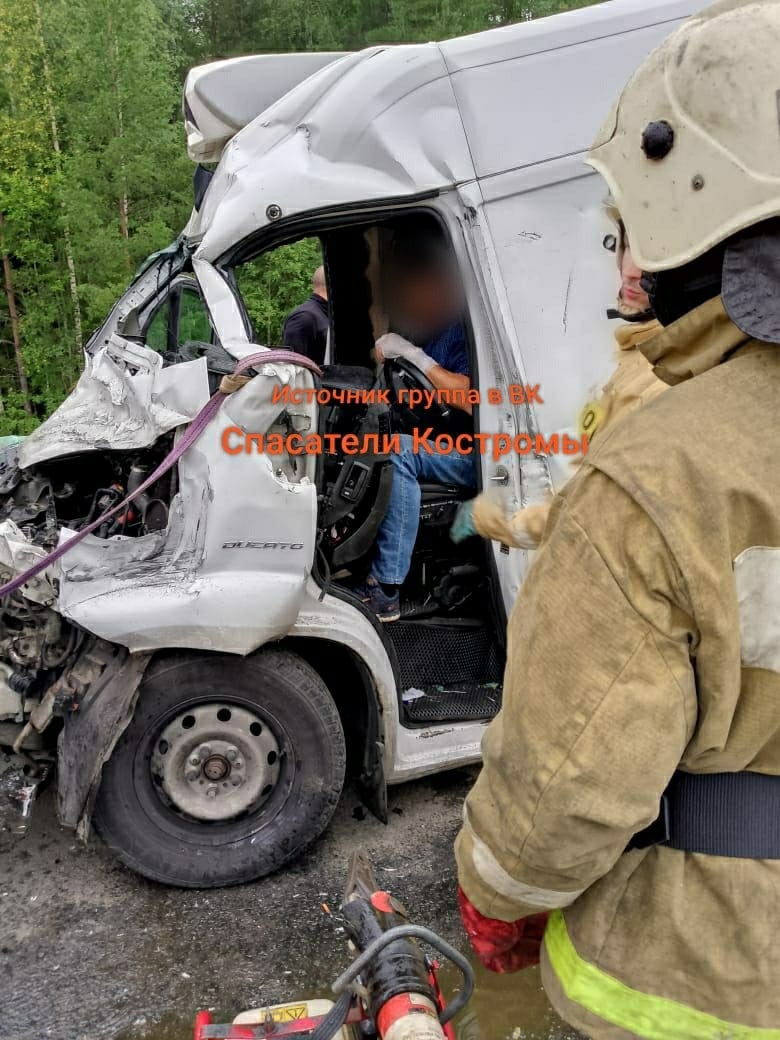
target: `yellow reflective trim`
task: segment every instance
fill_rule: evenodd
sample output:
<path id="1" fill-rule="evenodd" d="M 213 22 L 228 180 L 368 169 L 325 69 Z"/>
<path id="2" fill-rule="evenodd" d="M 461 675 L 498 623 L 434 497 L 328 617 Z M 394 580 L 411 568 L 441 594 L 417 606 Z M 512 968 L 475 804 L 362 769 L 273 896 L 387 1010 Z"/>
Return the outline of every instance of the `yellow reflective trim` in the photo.
<path id="1" fill-rule="evenodd" d="M 551 915 L 544 936 L 545 947 L 551 965 L 567 998 L 602 1019 L 647 1040 L 780 1040 L 780 1029 L 754 1027 L 731 1023 L 672 1000 L 633 989 L 584 960 L 578 954 L 569 936 L 562 912 L 556 909 Z"/>

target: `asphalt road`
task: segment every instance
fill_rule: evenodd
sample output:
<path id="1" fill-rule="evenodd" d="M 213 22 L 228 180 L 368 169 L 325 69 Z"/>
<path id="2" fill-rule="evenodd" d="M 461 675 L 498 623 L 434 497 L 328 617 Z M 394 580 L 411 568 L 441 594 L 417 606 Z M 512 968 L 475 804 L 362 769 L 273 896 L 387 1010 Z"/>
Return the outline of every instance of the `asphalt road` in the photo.
<path id="1" fill-rule="evenodd" d="M 462 801 L 474 774 L 461 770 L 390 790 L 390 824 L 385 827 L 364 811 L 354 796 L 346 795 L 326 836 L 289 870 L 251 885 L 209 892 L 173 890 L 142 880 L 118 864 L 96 838 L 86 849 L 57 824 L 51 790 L 41 795 L 27 831 L 20 833 L 17 818 L 3 811 L 0 821 L 0 1040 L 190 1040 L 194 1012 L 201 1006 L 218 1010 L 221 1020 L 250 1007 L 328 993 L 329 984 L 349 961 L 344 935 L 322 909 L 322 903 L 338 908 L 349 853 L 358 846 L 369 851 L 380 883 L 402 899 L 416 921 L 431 926 L 459 948 L 467 948 L 455 905 L 452 842 L 459 824 Z M 563 1040 L 568 1034 L 547 1005 L 535 970 L 515 976 L 495 976 L 479 971 L 477 996 L 458 1033 L 462 1040 Z"/>

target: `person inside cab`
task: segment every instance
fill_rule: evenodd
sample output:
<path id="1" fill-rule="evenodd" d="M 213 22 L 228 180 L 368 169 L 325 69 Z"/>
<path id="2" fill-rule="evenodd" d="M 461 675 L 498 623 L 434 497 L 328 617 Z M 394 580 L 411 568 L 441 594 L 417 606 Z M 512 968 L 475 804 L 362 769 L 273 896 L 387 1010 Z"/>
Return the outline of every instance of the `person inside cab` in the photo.
<path id="1" fill-rule="evenodd" d="M 325 360 L 330 319 L 326 277 L 324 266 L 318 266 L 314 272 L 312 282 L 312 292 L 308 299 L 293 310 L 285 320 L 282 333 L 282 344 L 309 358 L 321 366 Z"/>
<path id="2" fill-rule="evenodd" d="M 617 353 L 616 369 L 596 400 L 588 402 L 581 412 L 578 424 L 580 436 L 586 434 L 590 441 L 637 408 L 651 400 L 668 387 L 658 378 L 640 350 L 640 345 L 659 332 L 661 327 L 653 313 L 647 293 L 641 285 L 642 272 L 634 262 L 624 224 L 612 199 L 608 197 L 605 203 L 607 213 L 616 225 L 617 234 L 606 236 L 604 246 L 616 252 L 620 283 L 615 307 L 607 311 L 607 317 L 623 319 L 623 323 L 615 330 Z M 484 493 L 460 505 L 451 530 L 451 537 L 456 544 L 475 534 L 518 548 L 535 549 L 540 543 L 552 504 L 552 496 L 546 501 L 527 506 L 508 516 L 499 494 Z"/>
<path id="3" fill-rule="evenodd" d="M 392 244 L 387 283 L 389 309 L 394 330 L 376 340 L 375 355 L 378 363 L 401 357 L 417 368 L 436 389 L 467 391 L 471 386 L 470 364 L 464 326 L 462 289 L 455 259 L 443 235 L 427 229 L 423 232 L 398 232 Z M 420 520 L 420 480 L 475 488 L 475 457 L 471 455 L 414 452 L 412 435 L 400 434 L 401 451 L 391 455 L 393 474 L 391 497 L 376 538 L 375 553 L 366 582 L 354 590 L 383 623 L 400 618 L 400 589 L 409 572 Z"/>

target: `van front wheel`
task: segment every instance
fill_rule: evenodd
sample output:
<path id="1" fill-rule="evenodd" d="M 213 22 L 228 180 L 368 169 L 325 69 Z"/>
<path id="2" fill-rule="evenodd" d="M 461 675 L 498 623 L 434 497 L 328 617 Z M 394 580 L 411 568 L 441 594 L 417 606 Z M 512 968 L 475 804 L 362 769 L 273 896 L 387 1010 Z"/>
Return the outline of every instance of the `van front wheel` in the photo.
<path id="1" fill-rule="evenodd" d="M 344 733 L 336 706 L 324 682 L 306 662 L 288 651 L 270 650 L 245 659 L 208 654 L 175 654 L 153 661 L 143 679 L 134 715 L 104 769 L 93 818 L 97 832 L 127 866 L 152 880 L 183 887 L 217 887 L 249 881 L 264 876 L 294 859 L 324 831 L 335 809 L 343 786 L 346 762 Z"/>

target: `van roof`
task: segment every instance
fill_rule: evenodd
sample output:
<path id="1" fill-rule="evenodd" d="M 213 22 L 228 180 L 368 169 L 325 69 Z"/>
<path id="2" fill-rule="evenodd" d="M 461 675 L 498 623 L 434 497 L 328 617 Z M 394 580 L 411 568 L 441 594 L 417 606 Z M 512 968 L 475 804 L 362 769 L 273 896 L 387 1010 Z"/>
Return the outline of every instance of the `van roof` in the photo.
<path id="1" fill-rule="evenodd" d="M 586 150 L 629 74 L 678 21 L 705 5 L 699 0 L 612 0 L 539 20 L 523 22 L 440 43 L 371 48 L 350 54 L 263 55 L 218 62 L 192 70 L 184 87 L 189 154 L 201 160 L 221 158 L 199 213 L 192 220 L 187 233 L 201 243 L 201 255 L 210 260 L 267 222 L 266 210 L 288 216 L 309 210 L 379 199 L 408 198 Z"/>
<path id="2" fill-rule="evenodd" d="M 342 52 L 314 52 L 308 53 L 251 55 L 217 61 L 191 69 L 185 81 L 183 97 L 183 109 L 189 157 L 197 162 L 217 162 L 226 143 L 258 115 L 308 76 L 343 56 Z"/>

